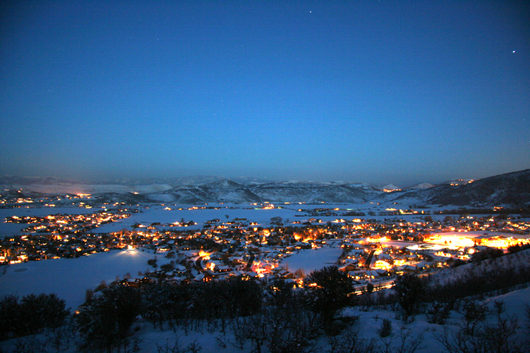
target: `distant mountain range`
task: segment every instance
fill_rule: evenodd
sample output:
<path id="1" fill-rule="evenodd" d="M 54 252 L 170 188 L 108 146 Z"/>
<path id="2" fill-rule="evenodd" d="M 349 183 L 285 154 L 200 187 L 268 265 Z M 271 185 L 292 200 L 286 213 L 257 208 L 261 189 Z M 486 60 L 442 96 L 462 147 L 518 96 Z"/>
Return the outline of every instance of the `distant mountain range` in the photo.
<path id="1" fill-rule="evenodd" d="M 474 181 L 470 180 L 454 180 L 438 185 L 424 183 L 401 189 L 391 184 L 381 188 L 362 183 L 292 181 L 274 182 L 250 178 L 234 179 L 213 176 L 159 179 L 109 179 L 97 184 L 81 184 L 71 180 L 63 180 L 55 178 L 21 177 L 0 177 L 0 184 L 5 192 L 22 188 L 24 194 L 31 193 L 45 194 L 86 193 L 92 194 L 96 197 L 113 201 L 142 202 L 160 202 L 186 204 L 209 203 L 286 202 L 303 202 L 310 203 L 327 202 L 332 203 L 393 202 L 417 204 L 467 206 L 475 207 L 490 206 L 530 206 L 530 169 L 522 171 L 490 177 Z"/>

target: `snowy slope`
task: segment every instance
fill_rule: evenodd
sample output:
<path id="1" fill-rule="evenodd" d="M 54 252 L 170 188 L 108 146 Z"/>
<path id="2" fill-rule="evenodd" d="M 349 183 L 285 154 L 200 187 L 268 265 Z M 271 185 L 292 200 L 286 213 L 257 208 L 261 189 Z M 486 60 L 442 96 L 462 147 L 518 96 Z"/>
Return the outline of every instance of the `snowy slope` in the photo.
<path id="1" fill-rule="evenodd" d="M 432 204 L 451 205 L 458 205 L 463 206 L 467 205 L 480 206 L 522 205 L 530 205 L 530 169 L 527 170 L 504 174 L 482 179 L 463 185 L 453 186 L 446 184 L 442 185 L 426 190 L 425 193 L 428 202 Z"/>
<path id="2" fill-rule="evenodd" d="M 229 203 L 276 202 L 304 202 L 308 203 L 333 202 L 359 203 L 372 201 L 383 202 L 403 201 L 411 203 L 479 207 L 506 205 L 530 205 L 530 169 L 483 179 L 461 185 L 444 184 L 436 186 L 424 183 L 401 190 L 393 184 L 386 185 L 384 189 L 396 191 L 388 193 L 384 193 L 367 184 L 335 182 L 311 182 L 294 180 L 282 182 L 268 182 L 245 179 L 243 184 L 225 178 L 217 177 L 166 179 L 167 182 L 139 183 L 135 180 L 120 180 L 124 183 L 106 184 L 82 184 L 50 178 L 0 178 L 4 192 L 13 193 L 22 188 L 24 194 L 30 193 L 49 194 L 72 194 L 83 193 L 107 197 L 113 201 L 119 201 L 120 196 L 128 201 L 131 195 L 142 196 L 131 201 L 149 200 L 153 202 L 173 202 L 182 204 L 211 203 L 225 202 Z"/>
<path id="3" fill-rule="evenodd" d="M 113 251 L 95 254 L 74 259 L 60 259 L 29 262 L 11 265 L 7 268 L 6 273 L 0 275 L 0 295 L 16 294 L 22 296 L 34 293 L 55 293 L 66 302 L 66 306 L 75 309 L 84 302 L 86 289 L 94 289 L 104 280 L 108 285 L 118 277 L 122 280 L 128 272 L 134 278 L 138 276 L 138 272 L 148 270 L 147 260 L 154 258 L 155 254 L 134 250 Z M 158 259 L 163 259 L 159 254 Z"/>

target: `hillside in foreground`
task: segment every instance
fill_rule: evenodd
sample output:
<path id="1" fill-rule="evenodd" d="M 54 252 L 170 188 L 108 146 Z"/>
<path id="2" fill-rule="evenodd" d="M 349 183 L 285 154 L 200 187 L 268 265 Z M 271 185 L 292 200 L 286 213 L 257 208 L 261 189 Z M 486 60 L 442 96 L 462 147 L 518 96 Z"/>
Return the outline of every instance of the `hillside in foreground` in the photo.
<path id="1" fill-rule="evenodd" d="M 396 288 L 359 296 L 351 303 L 344 302 L 340 308 L 327 299 L 331 297 L 346 299 L 337 281 L 334 285 L 314 277 L 318 283 L 332 291 L 322 293 L 308 282 L 305 289 L 289 290 L 288 282 L 256 283 L 252 281 L 213 283 L 178 288 L 147 286 L 142 290 L 126 287 L 108 287 L 113 296 L 104 296 L 108 289 L 97 292 L 91 302 L 78 308 L 81 316 L 94 323 L 100 320 L 112 320 L 111 310 L 95 311 L 100 299 L 107 298 L 117 305 L 117 312 L 134 313 L 129 318 L 131 326 L 121 340 L 112 335 L 109 351 L 178 352 L 216 351 L 227 353 L 255 351 L 273 352 L 296 341 L 295 352 L 311 352 L 315 350 L 326 352 L 445 352 L 449 351 L 460 352 L 524 352 L 530 326 L 530 293 L 529 282 L 463 297 L 458 290 L 452 292 L 453 299 L 441 297 L 437 285 L 465 282 L 470 274 L 497 282 L 494 275 L 506 270 L 514 269 L 513 273 L 530 270 L 530 249 L 516 253 L 444 270 L 427 283 L 432 292 L 427 296 L 415 297 L 416 287 L 410 287 L 404 292 Z M 65 326 L 20 338 L 0 342 L 0 348 L 5 352 L 34 351 L 36 346 L 40 352 L 77 352 L 86 338 L 83 334 L 73 335 L 69 328 Z M 23 275 L 24 282 L 42 281 L 41 287 L 53 286 L 54 277 L 44 275 L 37 269 L 46 262 L 36 262 L 32 267 L 22 264 L 9 269 L 10 276 Z M 74 266 L 60 266 L 66 279 L 87 264 L 79 263 Z M 406 304 L 397 293 L 407 293 L 404 297 L 415 298 L 415 309 L 406 315 Z M 141 262 L 150 255 L 135 252 L 122 254 L 118 252 L 111 257 L 132 256 L 126 262 L 139 257 Z M 320 304 L 335 312 L 331 321 L 325 321 Z M 77 287 L 88 287 L 88 283 L 73 283 Z M 90 339 L 97 341 L 105 338 L 97 335 Z M 485 345 L 490 346 L 485 350 L 476 350 Z M 35 320 L 41 314 L 33 312 Z M 101 351 L 93 346 L 89 351 Z M 5 312 L 5 306 L 0 306 L 0 311 Z M 468 350 L 461 350 L 462 344 L 466 346 Z M 180 294 L 174 298 L 171 293 Z M 235 310 L 233 317 L 230 310 Z"/>

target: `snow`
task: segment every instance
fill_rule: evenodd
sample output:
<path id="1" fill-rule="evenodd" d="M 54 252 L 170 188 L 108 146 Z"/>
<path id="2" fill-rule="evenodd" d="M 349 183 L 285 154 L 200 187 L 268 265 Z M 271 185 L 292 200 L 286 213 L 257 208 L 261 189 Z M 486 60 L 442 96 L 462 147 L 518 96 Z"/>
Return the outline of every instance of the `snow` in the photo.
<path id="1" fill-rule="evenodd" d="M 496 259 L 489 259 L 482 261 L 479 263 L 470 263 L 454 268 L 444 269 L 431 277 L 433 280 L 443 284 L 454 280 L 458 278 L 464 278 L 467 273 L 480 273 L 484 271 L 491 271 L 492 269 L 507 268 L 518 268 L 517 264 L 528 266 L 530 263 L 530 248 L 513 254 L 507 254 Z"/>
<path id="2" fill-rule="evenodd" d="M 436 338 L 434 334 L 441 334 L 445 326 L 428 323 L 425 314 L 417 315 L 413 322 L 407 324 L 395 317 L 398 312 L 382 309 L 366 311 L 355 307 L 343 309 L 342 315 L 357 316 L 358 319 L 351 329 L 358 332 L 360 338 L 366 342 L 374 340 L 379 347 L 383 349 L 385 341 L 390 341 L 392 346 L 398 351 L 397 347 L 401 342 L 400 336 L 404 333 L 409 333 L 408 342 L 421 335 L 423 341 L 416 353 L 443 353 L 447 351 Z M 250 342 L 246 343 L 242 350 L 235 346 L 236 339 L 230 329 L 223 333 L 218 330 L 214 331 L 205 329 L 199 330 L 192 330 L 185 332 L 181 329 L 174 331 L 167 328 L 163 330 L 153 328 L 153 325 L 141 319 L 134 324 L 135 330 L 134 337 L 140 338 L 139 346 L 141 352 L 156 352 L 158 347 L 173 347 L 177 338 L 182 348 L 195 341 L 202 348 L 202 352 L 236 353 L 247 352 L 252 350 Z M 516 317 L 520 324 L 516 336 L 521 342 L 525 342 L 525 311 L 530 303 L 530 288 L 526 288 L 486 300 L 490 303 L 501 300 L 505 303 L 506 311 L 503 315 Z M 377 333 L 384 319 L 390 320 L 392 328 L 392 335 L 382 340 Z M 446 326 L 451 330 L 455 330 L 463 315 L 452 311 Z M 322 336 L 315 342 L 318 346 L 317 351 L 329 351 L 326 337 Z M 0 348 L 4 351 L 12 350 L 16 340 L 7 341 L 0 342 Z M 64 352 L 76 352 L 75 344 Z M 489 315 L 489 321 L 494 321 L 494 315 Z M 267 347 L 262 347 L 262 352 L 268 352 Z M 47 352 L 54 352 L 50 346 Z M 45 339 L 41 334 L 38 338 Z"/>
<path id="3" fill-rule="evenodd" d="M 257 222 L 259 226 L 268 225 L 272 217 L 282 217 L 284 221 L 288 219 L 291 221 L 295 220 L 296 209 L 277 209 L 255 209 L 252 207 L 235 209 L 223 206 L 219 209 L 215 209 L 211 208 L 207 209 L 189 210 L 187 208 L 166 210 L 165 207 L 158 206 L 147 209 L 140 213 L 135 213 L 130 217 L 98 228 L 98 232 L 111 232 L 131 227 L 134 223 L 147 224 L 158 222 L 165 224 L 173 223 L 179 221 L 183 218 L 186 222 L 193 221 L 199 224 L 193 228 L 200 229 L 206 221 L 214 219 L 219 219 L 223 222 L 233 220 L 237 218 L 245 218 L 249 221 Z M 297 217 L 296 220 L 301 220 Z"/>
<path id="4" fill-rule="evenodd" d="M 129 272 L 134 279 L 141 272 L 151 269 L 147 264 L 147 260 L 154 258 L 156 254 L 135 250 L 113 251 L 72 259 L 63 259 L 39 261 L 10 265 L 4 274 L 0 274 L 0 295 L 15 294 L 22 296 L 32 293 L 56 293 L 60 298 L 65 299 L 67 307 L 74 309 L 84 302 L 86 289 L 94 289 L 104 280 L 108 284 L 115 280 L 117 275 L 121 280 Z M 132 227 L 134 223 L 149 224 L 154 222 L 171 223 L 182 220 L 198 222 L 197 228 L 201 228 L 206 220 L 219 219 L 223 222 L 237 218 L 246 218 L 249 222 L 254 221 L 261 225 L 269 225 L 271 218 L 276 217 L 304 222 L 311 216 L 295 217 L 303 213 L 298 212 L 298 208 L 309 209 L 323 207 L 329 208 L 340 207 L 343 211 L 346 207 L 363 211 L 368 209 L 377 210 L 374 204 L 343 205 L 345 204 L 304 205 L 294 204 L 272 209 L 257 209 L 252 206 L 232 205 L 208 205 L 222 208 L 218 209 L 178 210 L 165 210 L 163 206 L 153 206 L 118 222 L 107 224 L 99 228 L 97 232 L 110 232 Z M 434 337 L 432 332 L 442 332 L 443 326 L 427 323 L 425 315 L 418 315 L 413 323 L 405 324 L 396 318 L 396 312 L 387 310 L 362 311 L 357 308 L 347 308 L 344 313 L 360 316 L 356 328 L 364 339 L 379 339 L 376 333 L 384 318 L 391 320 L 394 333 L 398 335 L 402 326 L 412 331 L 414 336 L 423 332 L 424 339 L 423 348 L 417 352 L 444 352 L 440 344 Z M 136 335 L 142 338 L 141 351 L 146 352 L 156 351 L 156 345 L 173 345 L 177 336 L 184 347 L 197 339 L 204 352 L 216 351 L 229 353 L 242 351 L 228 343 L 225 349 L 219 346 L 217 338 L 221 337 L 227 342 L 236 340 L 229 334 L 224 338 L 220 332 L 190 332 L 187 336 L 183 332 L 163 331 L 153 329 L 151 324 L 141 321 Z M 306 274 L 323 267 L 335 264 L 342 251 L 338 241 L 329 241 L 323 248 L 298 251 L 283 260 L 282 266 L 288 266 L 291 273 L 302 268 Z M 525 309 L 530 303 L 530 288 L 487 299 L 491 306 L 494 300 L 504 300 L 506 307 L 506 316 L 516 315 L 522 327 L 525 322 Z M 14 215 L 28 215 L 43 216 L 59 213 L 94 213 L 99 209 L 66 208 L 14 209 L 0 209 L 1 220 Z M 443 271 L 436 278 L 441 281 L 459 276 L 472 265 L 465 265 L 455 269 Z M 0 226 L 0 234 L 3 236 L 15 234 L 26 225 L 11 224 L 4 221 Z M 529 261 L 530 250 L 503 259 L 518 258 L 522 261 Z M 460 320 L 461 314 L 452 311 L 450 322 L 452 328 Z M 481 235 L 486 232 L 469 232 L 470 237 Z M 392 245 L 403 246 L 409 243 L 395 241 Z M 324 222 L 338 217 L 318 217 Z M 0 349 L 6 352 L 5 345 L 10 343 L 1 342 Z M 164 256 L 159 254 L 157 258 L 160 266 Z M 519 337 L 523 338 L 523 327 L 518 330 Z M 404 215 L 399 218 L 412 219 L 417 217 Z M 371 218 L 382 219 L 382 216 L 369 216 L 361 218 Z M 162 192 L 164 187 L 157 191 Z M 443 233 L 450 236 L 454 234 Z"/>
<path id="5" fill-rule="evenodd" d="M 314 271 L 330 265 L 335 265 L 342 252 L 342 250 L 338 244 L 333 244 L 332 246 L 316 249 L 301 250 L 297 253 L 290 256 L 282 261 L 282 265 L 289 268 L 289 271 L 294 273 L 297 269 L 303 269 L 304 273 L 308 274 Z"/>
<path id="6" fill-rule="evenodd" d="M 27 224 L 9 223 L 5 221 L 7 217 L 17 216 L 21 217 L 28 216 L 43 217 L 55 214 L 91 214 L 100 211 L 98 208 L 88 209 L 80 207 L 40 207 L 38 208 L 22 208 L 0 209 L 0 237 L 20 235 L 22 229 L 27 227 Z"/>
<path id="7" fill-rule="evenodd" d="M 153 258 L 155 254 L 134 250 L 125 250 L 97 254 L 76 259 L 63 259 L 32 262 L 8 266 L 7 273 L 0 275 L 0 295 L 11 294 L 24 295 L 35 292 L 56 293 L 67 301 L 67 306 L 74 308 L 83 302 L 86 288 L 95 288 L 103 279 L 109 283 L 119 275 L 121 279 L 129 271 L 134 277 L 137 271 L 145 271 L 147 260 Z M 443 326 L 428 323 L 425 314 L 417 315 L 413 322 L 406 324 L 396 318 L 396 311 L 380 309 L 365 311 L 357 307 L 344 309 L 343 314 L 360 317 L 353 329 L 358 330 L 361 338 L 367 340 L 373 339 L 380 344 L 383 344 L 377 333 L 384 319 L 390 320 L 393 328 L 393 344 L 399 344 L 401 332 L 411 332 L 411 338 L 421 334 L 424 340 L 418 353 L 441 353 L 446 351 L 433 334 L 443 332 Z M 205 330 L 188 332 L 154 329 L 150 323 L 140 320 L 135 326 L 137 330 L 134 335 L 141 338 L 140 347 L 142 352 L 157 351 L 157 345 L 172 347 L 177 337 L 183 348 L 196 340 L 204 352 L 218 351 L 222 353 L 232 353 L 251 350 L 249 342 L 242 351 L 229 342 L 236 342 L 233 334 Z M 291 270 L 302 268 L 306 273 L 334 263 L 340 254 L 341 250 L 338 244 L 328 244 L 325 248 L 300 251 L 285 259 Z M 506 311 L 504 315 L 517 317 L 520 327 L 516 336 L 521 340 L 526 338 L 524 334 L 525 311 L 530 303 L 530 287 L 485 300 L 492 306 L 495 300 L 501 300 L 505 303 Z M 462 314 L 452 311 L 447 327 L 455 329 L 462 318 Z M 6 347 L 13 347 L 14 341 L 0 342 L 0 349 L 6 351 Z M 326 338 L 322 337 L 318 342 L 322 346 L 326 344 Z M 219 346 L 220 341 L 226 342 L 226 347 Z M 74 352 L 75 348 L 71 347 L 69 352 Z M 160 261 L 162 256 L 158 255 Z"/>
<path id="8" fill-rule="evenodd" d="M 145 324 L 138 333 L 142 338 L 140 345 L 141 352 L 154 352 L 157 346 L 165 347 L 166 343 L 170 348 L 175 344 L 175 340 L 178 336 L 180 346 L 185 347 L 195 341 L 202 347 L 202 352 L 211 352 L 220 351 L 228 353 L 243 352 L 235 347 L 227 346 L 227 349 L 221 349 L 218 344 L 216 338 L 223 335 L 220 333 L 214 333 L 193 331 L 186 335 L 183 331 L 176 334 L 169 330 L 167 331 L 152 329 L 152 326 Z M 235 338 L 230 338 L 231 342 L 235 342 Z"/>
<path id="9" fill-rule="evenodd" d="M 526 308 L 530 308 L 530 287 L 528 288 L 515 291 L 489 299 L 487 301 L 491 310 L 493 310 L 493 305 L 495 301 L 500 301 L 504 302 L 505 306 L 505 314 L 510 317 L 514 316 L 518 318 L 518 322 L 524 325 L 526 320 L 524 316 Z"/>
<path id="10" fill-rule="evenodd" d="M 136 250 L 115 250 L 107 252 L 95 254 L 74 259 L 60 259 L 36 261 L 10 265 L 4 274 L 0 274 L 0 296 L 12 294 L 23 296 L 33 293 L 55 293 L 66 302 L 66 306 L 75 309 L 84 302 L 86 289 L 94 289 L 104 280 L 108 284 L 115 280 L 118 275 L 121 280 L 129 272 L 133 278 L 137 277 L 139 271 L 144 272 L 149 269 L 147 260 L 154 258 L 155 254 Z M 159 254 L 158 259 L 163 258 Z"/>
<path id="11" fill-rule="evenodd" d="M 395 344 L 399 342 L 399 334 L 402 332 L 410 331 L 412 337 L 422 334 L 423 342 L 417 353 L 443 353 L 447 351 L 436 338 L 434 334 L 441 334 L 444 329 L 444 325 L 432 324 L 427 322 L 427 318 L 425 314 L 421 314 L 417 315 L 412 323 L 406 323 L 396 318 L 396 312 L 382 309 L 370 311 L 361 310 L 356 307 L 347 308 L 342 312 L 345 314 L 359 317 L 358 323 L 362 323 L 357 326 L 360 336 L 364 339 L 371 339 L 380 340 L 376 331 L 381 327 L 383 319 L 387 319 L 391 321 Z M 517 319 L 519 326 L 515 337 L 520 341 L 524 343 L 527 338 L 525 332 L 527 319 L 526 314 L 526 310 L 530 305 L 530 288 L 526 288 L 495 297 L 489 298 L 486 301 L 492 310 L 494 301 L 504 301 L 506 311 L 501 316 L 505 318 L 511 317 Z M 450 317 L 447 322 L 447 328 L 454 331 L 463 318 L 462 314 L 455 311 L 451 311 Z M 493 313 L 489 313 L 488 322 L 494 325 L 496 319 Z"/>
<path id="12" fill-rule="evenodd" d="M 144 272 L 149 269 L 146 261 L 153 258 L 156 254 L 135 250 L 113 251 L 95 254 L 74 259 L 61 259 L 37 261 L 10 265 L 5 274 L 0 275 L 0 295 L 15 294 L 22 296 L 32 293 L 55 293 L 66 301 L 68 307 L 75 308 L 83 303 L 86 289 L 93 289 L 104 280 L 109 283 L 115 280 L 118 275 L 122 280 L 125 274 L 130 273 L 133 278 L 137 277 L 139 271 Z M 165 211 L 162 207 L 147 210 L 119 222 L 110 223 L 98 228 L 98 232 L 105 232 L 118 231 L 124 228 L 129 228 L 135 223 L 149 224 L 153 222 L 170 223 L 178 221 L 182 218 L 202 222 L 216 218 L 225 219 L 225 214 L 230 214 L 230 219 L 237 218 L 245 218 L 265 224 L 269 223 L 271 218 L 277 216 L 294 216 L 295 210 L 276 209 L 268 210 L 242 209 L 211 209 L 190 211 L 186 210 Z M 342 251 L 338 242 L 331 242 L 322 248 L 300 251 L 287 258 L 284 262 L 293 271 L 301 268 L 306 273 L 331 265 L 335 264 Z M 48 213 L 31 209 L 31 214 L 40 214 L 44 215 Z M 72 213 L 86 210 L 75 208 L 60 211 L 71 211 Z M 8 212 L 9 215 L 18 213 Z M 159 260 L 164 256 L 158 255 Z M 12 210 L 1 210 L 7 212 Z"/>

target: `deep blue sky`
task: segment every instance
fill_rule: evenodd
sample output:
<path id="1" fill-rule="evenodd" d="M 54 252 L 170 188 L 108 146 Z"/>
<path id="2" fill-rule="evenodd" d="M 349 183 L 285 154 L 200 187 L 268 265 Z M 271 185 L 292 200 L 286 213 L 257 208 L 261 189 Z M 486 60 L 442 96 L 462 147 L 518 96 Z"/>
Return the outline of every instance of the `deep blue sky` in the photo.
<path id="1" fill-rule="evenodd" d="M 522 2 L 498 1 L 70 1 L 4 1 L 0 13 L 0 174 L 57 176 L 87 180 L 101 176 L 172 177 L 195 175 L 253 176 L 274 179 L 335 180 L 406 184 L 443 181 L 452 178 L 478 178 L 530 168 L 530 7 Z"/>

